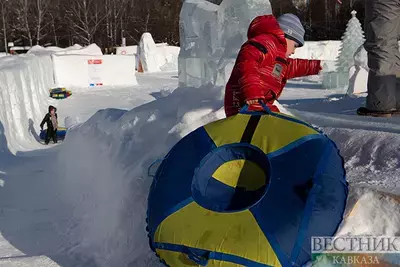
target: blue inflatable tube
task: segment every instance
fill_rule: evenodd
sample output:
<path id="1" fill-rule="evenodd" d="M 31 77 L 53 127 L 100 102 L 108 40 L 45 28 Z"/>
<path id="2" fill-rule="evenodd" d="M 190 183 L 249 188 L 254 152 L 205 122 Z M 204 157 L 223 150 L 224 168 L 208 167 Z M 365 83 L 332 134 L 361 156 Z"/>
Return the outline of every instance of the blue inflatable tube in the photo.
<path id="1" fill-rule="evenodd" d="M 229 266 L 282 267 L 302 266 L 312 259 L 311 248 L 311 240 L 313 236 L 333 236 L 342 221 L 348 193 L 348 185 L 343 160 L 334 142 L 325 135 L 306 123 L 295 118 L 278 113 L 272 113 L 265 106 L 266 112 L 248 112 L 245 108 L 238 115 L 211 123 L 199 128 L 186 136 L 171 149 L 157 170 L 148 196 L 147 225 L 150 247 L 165 265 L 177 267 L 200 266 L 231 267 Z"/>
<path id="2" fill-rule="evenodd" d="M 57 130 L 57 140 L 64 140 L 67 132 L 67 128 L 61 127 Z M 41 140 L 45 140 L 47 135 L 47 130 L 41 130 L 40 134 L 40 138 Z"/>

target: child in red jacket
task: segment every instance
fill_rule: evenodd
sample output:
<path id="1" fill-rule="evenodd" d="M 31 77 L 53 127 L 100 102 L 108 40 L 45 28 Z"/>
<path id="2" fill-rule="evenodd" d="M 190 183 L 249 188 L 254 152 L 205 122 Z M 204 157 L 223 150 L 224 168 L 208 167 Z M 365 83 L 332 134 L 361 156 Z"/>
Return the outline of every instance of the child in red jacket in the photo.
<path id="1" fill-rule="evenodd" d="M 304 45 L 304 35 L 305 31 L 298 17 L 292 14 L 284 14 L 277 19 L 272 15 L 268 15 L 256 17 L 249 26 L 248 33 L 248 41 L 242 45 L 238 55 L 230 78 L 226 86 L 225 99 L 225 112 L 227 117 L 236 115 L 245 104 L 250 105 L 249 110 L 263 110 L 262 106 L 257 101 L 262 100 L 273 112 L 279 112 L 279 109 L 273 105 L 274 101 L 278 99 L 288 79 L 305 76 L 318 74 L 321 69 L 320 60 L 293 59 L 288 57 L 294 53 L 296 48 Z"/>

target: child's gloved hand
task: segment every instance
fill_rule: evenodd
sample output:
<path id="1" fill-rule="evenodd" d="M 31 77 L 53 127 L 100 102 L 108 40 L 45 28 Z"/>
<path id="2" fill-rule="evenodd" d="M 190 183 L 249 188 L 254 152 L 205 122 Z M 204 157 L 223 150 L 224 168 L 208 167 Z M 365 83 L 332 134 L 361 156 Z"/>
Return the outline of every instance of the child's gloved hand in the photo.
<path id="1" fill-rule="evenodd" d="M 247 100 L 246 103 L 247 105 L 251 105 L 256 104 L 258 103 L 258 99 L 254 99 L 250 100 Z"/>

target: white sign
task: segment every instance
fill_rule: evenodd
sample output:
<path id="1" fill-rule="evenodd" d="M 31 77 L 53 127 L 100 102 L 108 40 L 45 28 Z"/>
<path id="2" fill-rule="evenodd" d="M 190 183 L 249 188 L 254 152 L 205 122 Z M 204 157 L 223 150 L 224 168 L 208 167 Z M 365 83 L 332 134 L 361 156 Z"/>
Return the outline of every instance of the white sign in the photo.
<path id="1" fill-rule="evenodd" d="M 14 43 L 13 42 L 9 42 L 8 45 L 8 47 L 13 47 L 14 45 Z"/>
<path id="2" fill-rule="evenodd" d="M 94 86 L 102 86 L 103 84 L 101 79 L 102 75 L 102 59 L 89 59 L 88 62 L 88 72 L 89 86 L 93 87 Z"/>

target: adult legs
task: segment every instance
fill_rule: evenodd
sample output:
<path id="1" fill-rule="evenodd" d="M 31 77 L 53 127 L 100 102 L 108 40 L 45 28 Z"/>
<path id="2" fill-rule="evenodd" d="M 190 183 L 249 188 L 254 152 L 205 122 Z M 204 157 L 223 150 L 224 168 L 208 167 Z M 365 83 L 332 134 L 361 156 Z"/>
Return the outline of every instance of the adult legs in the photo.
<path id="1" fill-rule="evenodd" d="M 400 30 L 400 0 L 366 0 L 365 29 L 366 37 L 365 48 L 368 53 L 368 62 L 369 70 L 367 104 L 366 108 L 371 111 L 382 112 L 390 112 L 400 107 L 400 99 L 396 100 L 400 94 L 396 88 L 398 69 L 400 65 L 399 61 L 400 57 L 398 43 L 398 38 Z"/>

